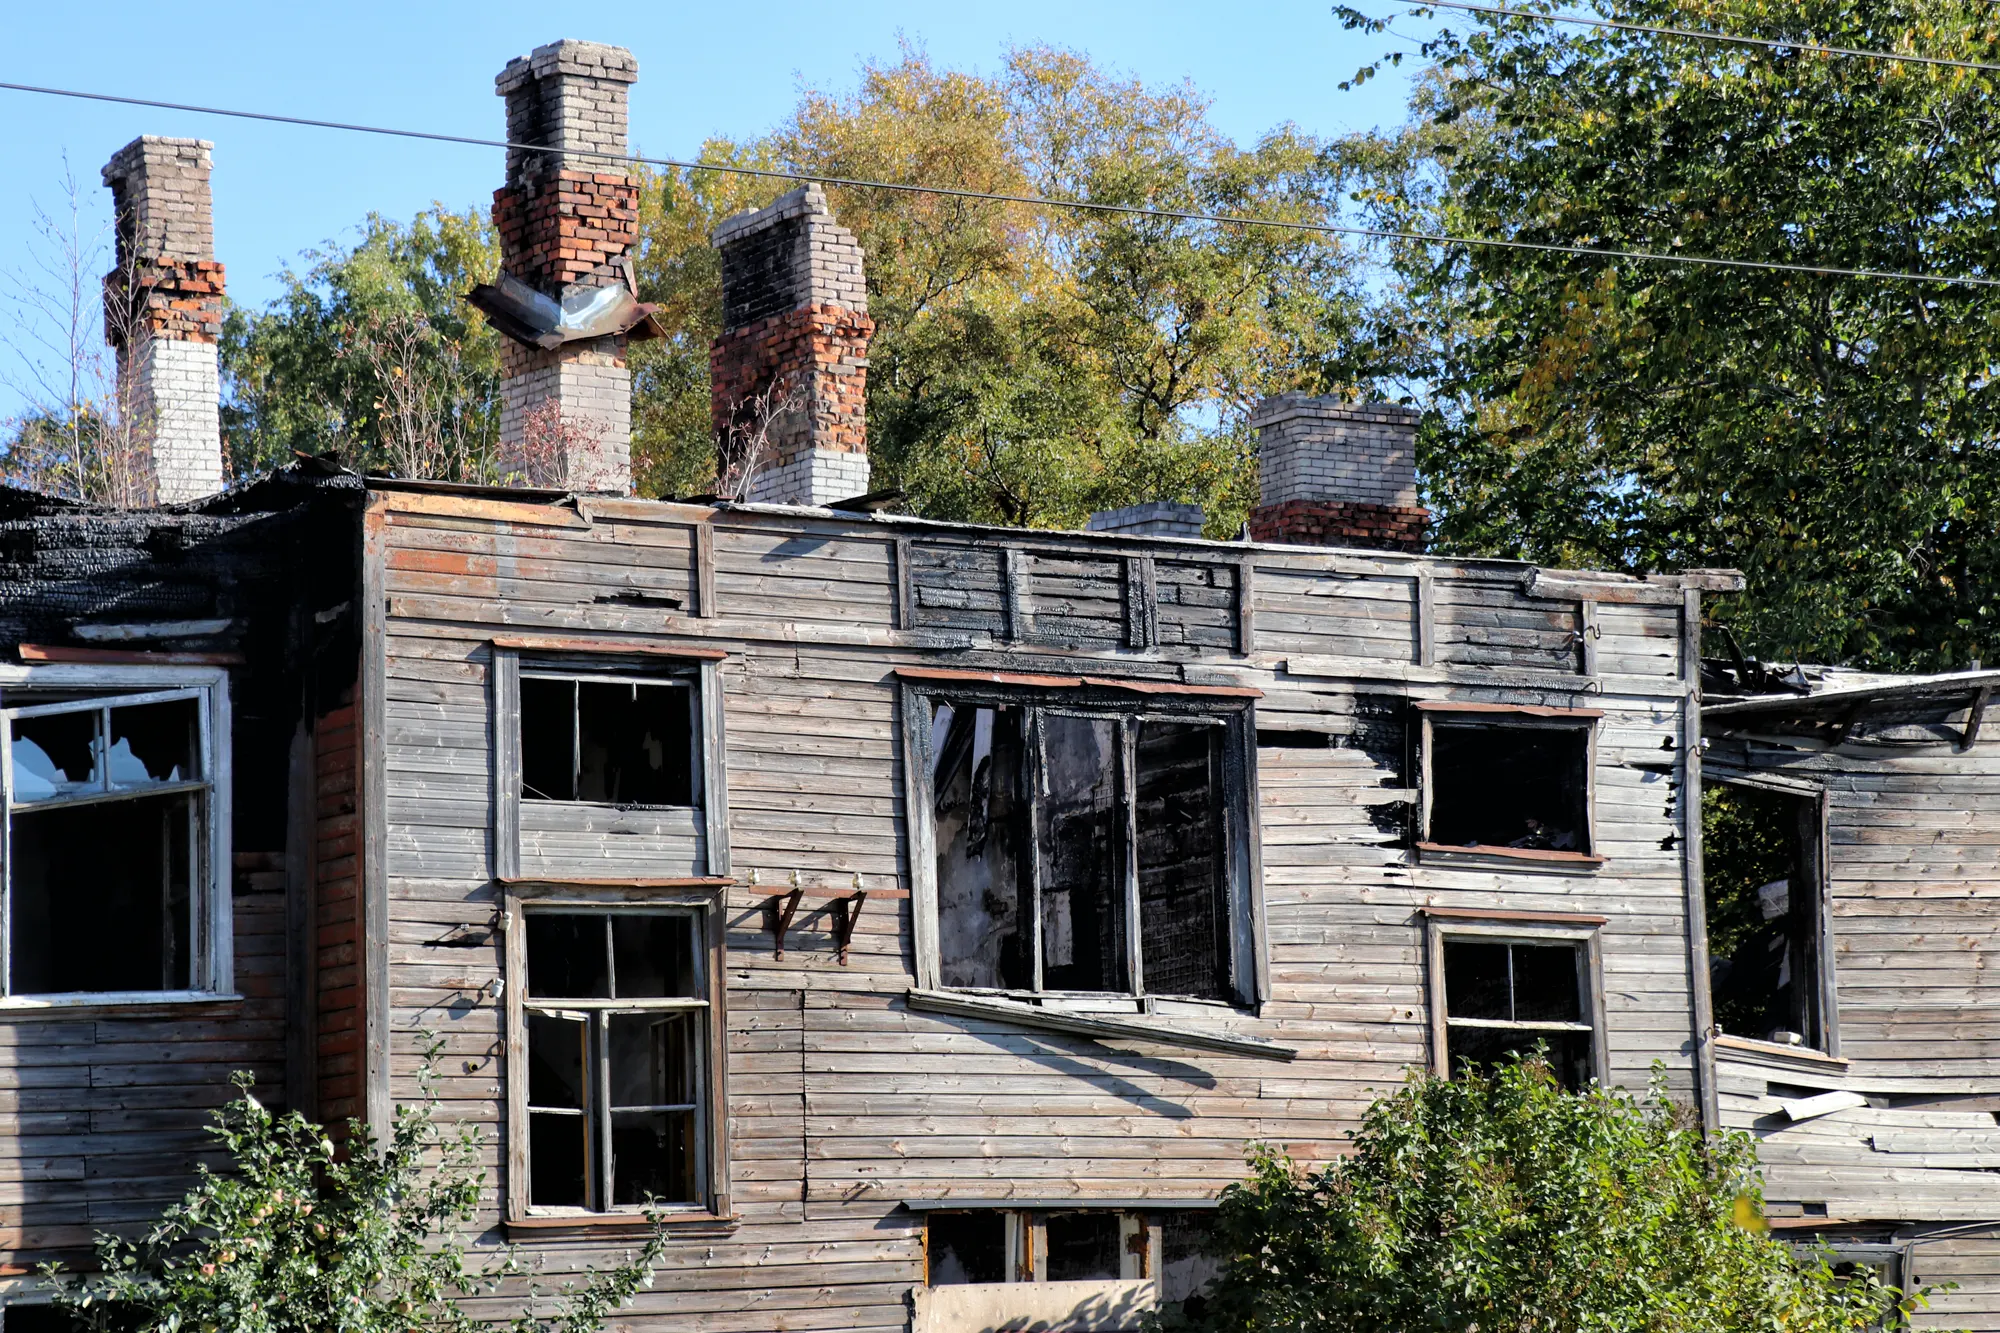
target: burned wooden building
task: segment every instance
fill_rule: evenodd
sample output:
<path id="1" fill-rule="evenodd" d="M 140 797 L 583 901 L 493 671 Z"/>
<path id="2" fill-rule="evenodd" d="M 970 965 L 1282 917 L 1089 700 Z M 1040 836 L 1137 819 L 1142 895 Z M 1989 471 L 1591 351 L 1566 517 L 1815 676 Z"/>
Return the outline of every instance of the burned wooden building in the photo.
<path id="1" fill-rule="evenodd" d="M 1941 742 L 1870 771 L 1865 708 L 1836 744 L 1784 748 L 1826 715 L 1810 694 L 1758 694 L 1703 712 L 1701 593 L 1737 585 L 1726 571 L 1637 578 L 1423 554 L 1409 411 L 1287 394 L 1258 411 L 1262 497 L 1242 540 L 1209 541 L 1183 506 L 1102 513 L 1083 533 L 990 528 L 903 516 L 866 491 L 866 290 L 857 246 L 810 187 L 720 229 L 726 329 L 715 345 L 717 435 L 777 383 L 805 385 L 733 468 L 736 499 L 634 500 L 622 422 L 583 409 L 624 382 L 624 345 L 649 327 L 626 282 L 623 105 L 637 65 L 621 50 L 561 42 L 507 67 L 510 134 L 553 150 L 512 155 L 502 214 L 506 280 L 481 295 L 510 339 L 503 438 L 522 448 L 538 411 L 594 423 L 559 435 L 574 485 L 533 491 L 350 477 L 314 461 L 210 500 L 117 513 L 16 496 L 0 517 L 0 615 L 21 647 L 0 675 L 11 981 L 0 1001 L 14 1134 L 0 1139 L 0 1233 L 18 1318 L 36 1296 L 28 1267 L 151 1214 L 182 1189 L 235 1067 L 316 1118 L 387 1120 L 437 1044 L 444 1109 L 482 1128 L 492 1171 L 485 1240 L 521 1244 L 549 1276 L 604 1263 L 665 1203 L 673 1248 L 622 1327 L 666 1330 L 1125 1328 L 1203 1281 L 1205 1216 L 1259 1139 L 1310 1163 L 1336 1157 L 1367 1104 L 1418 1067 L 1445 1072 L 1544 1044 L 1561 1079 L 1642 1086 L 1656 1067 L 1711 1123 L 1764 1132 L 1779 1209 L 1875 1258 L 1924 1229 L 1978 1223 L 1976 1135 L 1933 1164 L 1914 1148 L 1980 1108 L 1892 1105 L 1898 1097 L 1981 1095 L 1974 964 L 1907 981 L 1839 923 L 1928 935 L 1935 919 L 1980 950 L 1972 871 L 1875 833 L 1940 790 L 1965 793 L 1952 847 L 1978 845 L 1976 724 L 1919 689 Z M 1719 781 L 1787 799 L 1783 873 L 1732 897 L 1728 997 L 1711 987 L 1701 792 Z M 1758 948 L 1804 950 L 1771 995 L 1740 917 L 1783 900 Z M 1952 1013 L 1917 1052 L 1893 1052 L 1896 995 Z M 1891 891 L 1815 898 L 1850 846 Z M 2000 1311 L 2000 1282 L 1965 1269 L 1964 1310 Z M 1927 1238 L 1926 1260 L 1984 1253 L 1966 1229 Z M 1846 1109 L 1775 1120 L 1830 1092 Z"/>

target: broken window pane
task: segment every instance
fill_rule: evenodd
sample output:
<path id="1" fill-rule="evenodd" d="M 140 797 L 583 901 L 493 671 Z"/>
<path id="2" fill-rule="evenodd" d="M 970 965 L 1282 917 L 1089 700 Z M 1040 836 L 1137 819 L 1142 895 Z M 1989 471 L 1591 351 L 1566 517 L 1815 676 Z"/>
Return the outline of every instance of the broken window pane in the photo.
<path id="1" fill-rule="evenodd" d="M 1215 1234 L 1216 1217 L 1212 1211 L 1182 1210 L 1159 1215 L 1155 1219 L 1161 1230 L 1161 1271 L 1159 1277 L 1161 1299 L 1170 1303 L 1185 1302 L 1197 1296 L 1221 1272 L 1220 1247 Z M 1190 1308 L 1189 1315 L 1199 1314 L 1199 1310 Z"/>
<path id="2" fill-rule="evenodd" d="M 16 809 L 11 822 L 11 993 L 18 994 L 189 989 L 192 872 L 198 827 L 196 794 L 181 793 L 38 810 Z"/>
<path id="3" fill-rule="evenodd" d="M 577 687 L 577 800 L 641 806 L 687 806 L 692 804 L 692 745 L 689 691 L 679 686 L 583 681 Z"/>
<path id="4" fill-rule="evenodd" d="M 697 1168 L 696 1111 L 673 1112 L 613 1112 L 611 1135 L 611 1201 L 614 1206 L 641 1205 L 651 1202 L 666 1204 L 696 1204 L 701 1202 Z"/>
<path id="5" fill-rule="evenodd" d="M 627 806 L 691 806 L 695 799 L 692 691 L 684 684 L 558 678 L 524 674 L 520 681 L 521 792 L 524 799 L 597 802 Z"/>
<path id="6" fill-rule="evenodd" d="M 698 980 L 695 964 L 695 918 L 690 914 L 628 913 L 611 914 L 616 996 L 626 998 L 697 997 Z"/>
<path id="7" fill-rule="evenodd" d="M 187 699 L 109 709 L 108 781 L 114 789 L 191 781 L 197 776 L 199 710 L 196 700 Z"/>
<path id="8" fill-rule="evenodd" d="M 1552 1074 L 1563 1087 L 1574 1092 L 1586 1086 L 1592 1076 L 1592 1034 L 1581 1031 L 1540 1030 L 1520 1028 L 1464 1027 L 1455 1026 L 1448 1028 L 1448 1062 L 1454 1072 L 1466 1067 L 1489 1072 L 1513 1054 L 1527 1055 L 1544 1046 Z"/>
<path id="9" fill-rule="evenodd" d="M 581 1207 L 586 1205 L 586 1170 L 590 1132 L 586 1111 L 587 1025 L 581 1016 L 527 1013 L 530 1199 L 537 1206 Z"/>
<path id="10" fill-rule="evenodd" d="M 691 1106 L 697 1100 L 697 1017 L 687 1012 L 615 1014 L 609 1016 L 610 1068 L 610 1103 L 613 1109 L 652 1109 Z"/>
<path id="11" fill-rule="evenodd" d="M 13 719 L 11 755 L 13 769 L 11 797 L 18 804 L 103 789 L 98 761 L 100 711 L 89 710 Z"/>
<path id="12" fill-rule="evenodd" d="M 1022 852 L 1026 839 L 1024 728 L 1021 709 L 933 703 L 930 744 L 939 909 L 940 976 L 945 986 L 1024 989 L 1032 985 L 1031 958 L 1027 951 L 1028 883 Z"/>
<path id="13" fill-rule="evenodd" d="M 1812 797 L 1716 783 L 1703 789 L 1703 879 L 1715 1021 L 1726 1032 L 1757 1039 L 1821 1046 L 1824 1026 L 1819 1014 L 1820 928 L 1813 862 L 1806 850 L 1818 840 L 1817 802 Z"/>
<path id="14" fill-rule="evenodd" d="M 934 1286 L 979 1283 L 998 1283 L 1006 1281 L 1006 1234 L 1011 1216 L 996 1209 L 973 1212 L 935 1212 L 929 1215 L 927 1244 L 928 1282 Z"/>
<path id="15" fill-rule="evenodd" d="M 1149 993 L 1217 999 L 1228 998 L 1229 910 L 1221 773 L 1223 728 L 1214 725 L 1182 724 L 1146 720 L 1139 723 L 1136 742 L 1137 838 L 1143 982 Z"/>
<path id="16" fill-rule="evenodd" d="M 1586 775 L 1587 729 L 1434 722 L 1431 729 L 1429 842 L 1452 846 L 1481 846 L 1588 852 Z"/>
<path id="17" fill-rule="evenodd" d="M 1126 968 L 1126 899 L 1123 868 L 1124 822 L 1118 794 L 1117 727 L 1109 720 L 1046 712 L 1041 719 L 1044 773 L 1039 836 L 1043 987 L 1050 990 L 1121 991 L 1130 988 Z"/>
<path id="18" fill-rule="evenodd" d="M 1447 1013 L 1449 1017 L 1507 1020 L 1513 1019 L 1507 944 L 1455 939 L 1444 946 Z"/>
<path id="19" fill-rule="evenodd" d="M 1068 1212 L 1047 1214 L 1044 1227 L 1046 1250 L 1042 1281 L 1116 1280 L 1121 1277 L 1120 1239 L 1120 1215 L 1112 1212 Z"/>
<path id="20" fill-rule="evenodd" d="M 537 911 L 525 914 L 528 994 L 541 998 L 610 998 L 606 917 L 602 915 Z"/>
<path id="21" fill-rule="evenodd" d="M 1489 1069 L 1510 1053 L 1531 1054 L 1539 1041 L 1546 1045 L 1551 1068 L 1566 1088 L 1578 1089 L 1591 1078 L 1594 1035 L 1584 1020 L 1582 961 L 1582 945 L 1458 938 L 1443 942 L 1448 1069 Z M 1570 1023 L 1569 1028 L 1545 1026 Z"/>
<path id="22" fill-rule="evenodd" d="M 519 683 L 522 799 L 566 801 L 576 800 L 575 767 L 575 680 L 522 676 Z"/>

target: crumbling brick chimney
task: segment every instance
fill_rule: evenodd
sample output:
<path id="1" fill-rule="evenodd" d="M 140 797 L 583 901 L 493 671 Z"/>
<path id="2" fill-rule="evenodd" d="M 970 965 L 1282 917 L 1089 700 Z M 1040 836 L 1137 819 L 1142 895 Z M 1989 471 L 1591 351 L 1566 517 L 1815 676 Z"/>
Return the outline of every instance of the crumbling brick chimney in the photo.
<path id="1" fill-rule="evenodd" d="M 861 250 L 854 236 L 833 218 L 821 187 L 807 183 L 765 208 L 727 218 L 711 236 L 722 267 L 723 330 L 712 346 L 712 410 L 724 487 L 737 486 L 740 498 L 778 504 L 822 505 L 868 492 L 870 475 L 866 435 L 866 354 L 875 325 L 869 316 Z"/>
<path id="2" fill-rule="evenodd" d="M 117 152 L 101 173 L 114 198 L 116 268 L 105 280 L 106 335 L 116 352 L 122 407 L 148 465 L 137 486 L 142 495 L 162 504 L 191 501 L 224 489 L 224 472 L 219 421 L 220 391 L 217 346 L 223 315 L 224 269 L 215 261 L 210 183 L 212 142 L 142 135 Z"/>
<path id="3" fill-rule="evenodd" d="M 533 480 L 583 491 L 626 493 L 631 489 L 631 375 L 626 358 L 627 343 L 650 312 L 637 304 L 629 255 L 638 238 L 638 187 L 623 162 L 595 155 L 627 153 L 627 94 L 638 75 L 636 58 L 624 48 L 564 39 L 510 61 L 496 79 L 496 92 L 505 99 L 508 141 L 561 151 L 508 150 L 505 185 L 494 194 L 494 217 L 501 244 L 501 278 L 495 286 L 478 288 L 470 296 L 502 332 L 501 455 Z"/>
<path id="4" fill-rule="evenodd" d="M 1415 457 L 1416 410 L 1383 403 L 1352 403 L 1293 392 L 1266 399 L 1253 413 L 1249 424 L 1258 431 L 1261 505 L 1250 512 L 1248 524 L 1252 540 L 1421 552 L 1430 513 L 1418 504 Z"/>

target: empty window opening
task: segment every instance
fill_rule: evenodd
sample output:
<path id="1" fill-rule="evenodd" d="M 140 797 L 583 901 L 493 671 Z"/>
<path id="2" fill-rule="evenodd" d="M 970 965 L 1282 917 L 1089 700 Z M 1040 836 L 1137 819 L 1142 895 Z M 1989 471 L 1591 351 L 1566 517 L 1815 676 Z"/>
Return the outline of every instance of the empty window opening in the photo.
<path id="1" fill-rule="evenodd" d="M 1740 1036 L 1825 1049 L 1827 1034 L 1821 1012 L 1823 916 L 1818 880 L 1819 808 L 1817 797 L 1716 782 L 1703 790 L 1703 882 L 1714 1020 L 1722 1031 Z"/>
<path id="2" fill-rule="evenodd" d="M 1216 1233 L 1216 1215 L 1211 1211 L 1184 1210 L 1156 1216 L 1161 1235 L 1160 1294 L 1163 1303 L 1180 1306 L 1192 1319 L 1203 1313 L 1203 1291 L 1221 1272 L 1221 1249 Z"/>
<path id="3" fill-rule="evenodd" d="M 1048 1214 L 1043 1223 L 1046 1248 L 1043 1267 L 1043 1280 L 1054 1281 L 1118 1280 L 1123 1270 L 1121 1247 L 1121 1216 L 1110 1212 L 1066 1212 Z"/>
<path id="4" fill-rule="evenodd" d="M 1091 993 L 1144 993 L 1217 1000 L 1238 998 L 1235 934 L 1240 910 L 1233 865 L 1225 774 L 1230 748 L 1228 728 L 1220 718 L 1156 718 L 1006 704 L 927 700 L 940 981 L 950 987 Z"/>
<path id="5" fill-rule="evenodd" d="M 1594 1069 L 1594 1029 L 1590 1020 L 1588 962 L 1583 944 L 1566 941 L 1499 940 L 1480 936 L 1446 937 L 1442 944 L 1447 1070 L 1490 1070 L 1511 1055 L 1528 1055 L 1543 1045 L 1553 1074 L 1566 1089 L 1579 1090 L 1589 1081 Z"/>
<path id="6" fill-rule="evenodd" d="M 1588 853 L 1588 727 L 1450 722 L 1433 720 L 1429 727 L 1427 843 L 1451 847 L 1493 847 Z"/>
<path id="7" fill-rule="evenodd" d="M 983 1211 L 934 1213 L 929 1216 L 927 1232 L 928 1281 L 932 1286 L 1006 1282 L 1010 1214 L 996 1210 Z"/>
<path id="8" fill-rule="evenodd" d="M 706 1199 L 707 1004 L 704 960 L 698 950 L 700 919 L 695 912 L 535 910 L 524 913 L 527 997 L 524 1003 L 530 1203 L 534 1207 L 604 1211 L 648 1204 L 701 1205 Z"/>
<path id="9" fill-rule="evenodd" d="M 928 1213 L 925 1236 L 927 1281 L 932 1286 L 1003 1283 L 1120 1283 L 1154 1277 L 1158 1270 L 1161 1223 L 1182 1216 L 1178 1213 L 1156 1215 L 1105 1208 L 1039 1212 L 1006 1209 L 944 1210 Z"/>
<path id="10" fill-rule="evenodd" d="M 206 906 L 199 888 L 211 874 L 207 845 L 213 798 L 205 773 L 204 702 L 195 689 L 38 703 L 48 695 L 11 689 L 5 717 L 8 933 L 6 992 L 13 995 L 180 991 L 207 987 L 198 958 L 198 913 Z"/>
<path id="11" fill-rule="evenodd" d="M 527 800 L 605 803 L 623 806 L 691 806 L 695 800 L 695 692 L 687 682 L 557 676 L 523 671 L 520 678 L 521 796 Z"/>

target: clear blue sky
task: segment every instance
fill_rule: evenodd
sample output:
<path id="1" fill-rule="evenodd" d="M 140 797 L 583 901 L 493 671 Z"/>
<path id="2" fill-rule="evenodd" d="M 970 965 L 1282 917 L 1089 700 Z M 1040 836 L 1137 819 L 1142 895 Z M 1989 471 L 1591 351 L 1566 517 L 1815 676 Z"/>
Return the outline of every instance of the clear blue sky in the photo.
<path id="1" fill-rule="evenodd" d="M 753 136 L 779 122 L 805 87 L 849 91 L 864 61 L 893 58 L 899 35 L 923 44 L 941 65 L 992 71 L 1009 45 L 1041 41 L 1070 47 L 1150 83 L 1188 79 L 1212 98 L 1216 124 L 1241 142 L 1287 120 L 1325 136 L 1402 120 L 1405 78 L 1384 77 L 1346 94 L 1335 86 L 1383 48 L 1384 38 L 1343 31 L 1322 0 L 1245 5 L 1023 0 L 1002 4 L 761 0 L 756 4 L 641 0 L 599 5 L 419 0 L 266 0 L 161 6 L 136 0 L 5 0 L 0 80 L 489 137 L 503 130 L 491 79 L 507 59 L 562 36 L 629 46 L 641 65 L 631 104 L 634 149 L 667 156 L 689 155 L 708 135 Z M 112 152 L 141 132 L 214 140 L 217 245 L 233 300 L 255 305 L 272 297 L 280 269 L 325 239 L 348 239 L 368 211 L 406 218 L 437 199 L 456 207 L 487 202 L 501 175 L 500 150 L 402 141 L 0 91 L 8 133 L 0 142 L 0 271 L 18 271 L 27 257 L 32 201 L 57 206 L 65 153 L 101 223 L 109 205 L 96 173 Z M 19 408 L 18 395 L 0 386 L 0 419 Z M 0 287 L 0 321 L 18 319 Z"/>

